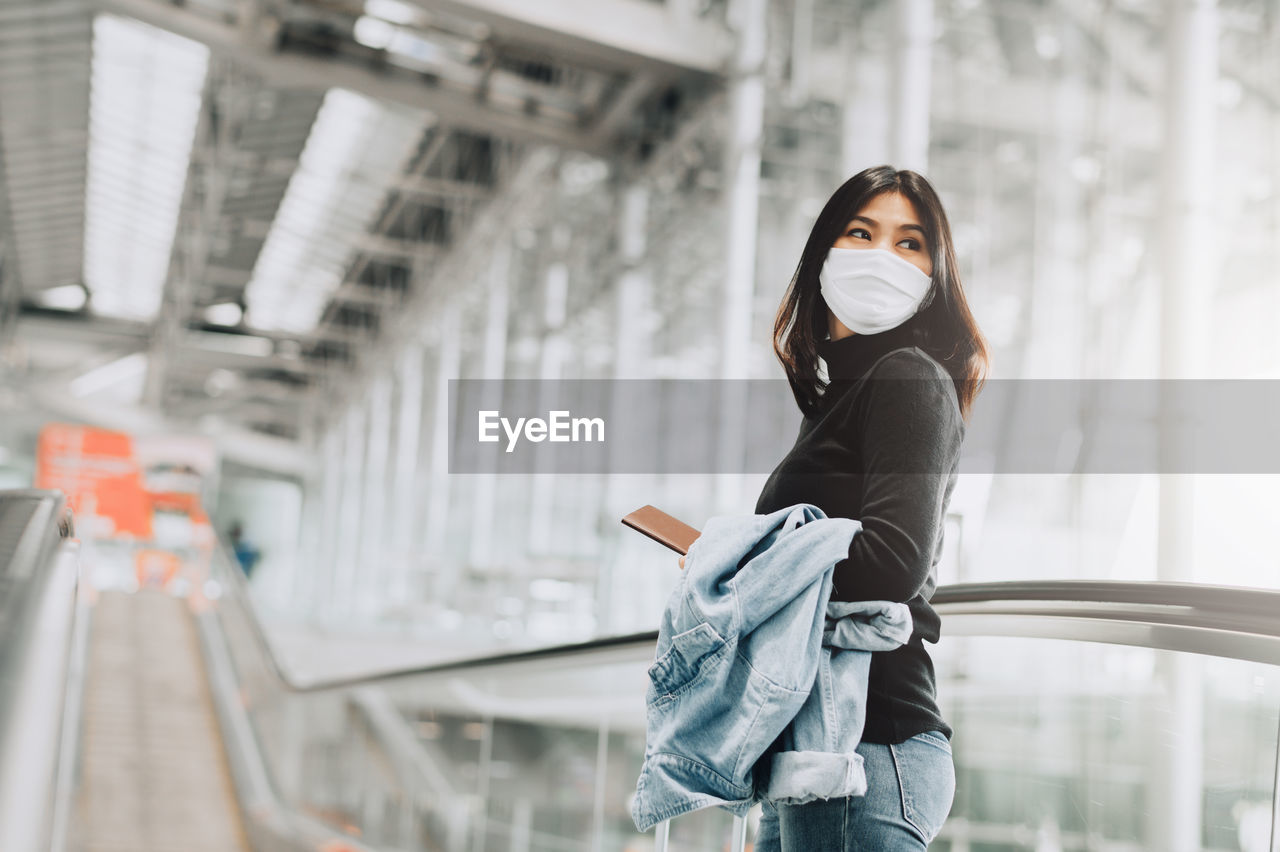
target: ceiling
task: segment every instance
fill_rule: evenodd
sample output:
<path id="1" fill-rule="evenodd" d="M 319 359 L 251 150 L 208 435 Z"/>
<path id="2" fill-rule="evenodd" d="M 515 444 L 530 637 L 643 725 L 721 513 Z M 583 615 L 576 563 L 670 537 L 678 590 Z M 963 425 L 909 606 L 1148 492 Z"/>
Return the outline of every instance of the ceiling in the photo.
<path id="1" fill-rule="evenodd" d="M 731 46 L 722 3 L 602 0 L 586 20 L 573 0 L 532 3 L 497 0 L 0 0 L 0 354 L 8 371 L 43 389 L 43 400 L 81 411 L 97 402 L 140 405 L 178 423 L 222 422 L 292 441 L 305 431 L 306 400 L 348 377 L 397 311 L 423 287 L 529 150 L 542 144 L 619 160 L 641 156 L 676 91 L 703 91 L 718 78 Z"/>
<path id="2" fill-rule="evenodd" d="M 519 204 L 540 203 L 512 190 L 533 152 L 551 149 L 644 166 L 656 187 L 648 246 L 657 303 L 672 306 L 661 333 L 695 339 L 721 273 L 719 163 L 732 23 L 728 0 L 589 0 L 538 0 L 0 0 L 0 394 L 17 381 L 47 408 L 80 416 L 129 403 L 176 423 L 225 426 L 292 443 L 360 370 L 437 281 L 466 282 L 459 259 L 484 251 L 485 222 Z M 1163 5 L 1150 0 L 1050 4 L 1039 0 L 936 0 L 934 53 L 948 73 L 933 81 L 931 166 L 966 228 L 996 247 L 978 256 L 1029 262 L 1026 206 L 1046 184 L 1034 169 L 1039 144 L 1061 130 L 1045 103 L 1048 84 L 1072 72 L 1089 93 L 1091 122 L 1078 128 L 1082 168 L 1110 151 L 1111 179 L 1089 185 L 1140 208 L 1155 196 L 1164 80 Z M 896 5 L 878 0 L 775 0 L 770 8 L 769 108 L 762 147 L 762 230 L 786 221 L 840 176 L 840 104 L 848 98 L 848 50 L 881 62 Z M 1254 112 L 1222 109 L 1224 163 L 1253 162 L 1261 142 L 1249 115 L 1275 115 L 1274 47 L 1280 12 L 1278 0 L 1221 0 L 1221 77 Z M 614 232 L 596 208 L 571 198 L 573 228 L 588 222 L 593 250 L 609 251 Z M 1024 328 L 1025 292 L 1009 292 L 1011 328 Z M 1029 275 L 1013 269 L 984 277 L 1024 289 Z M 984 181 L 978 163 L 998 162 L 999 181 Z"/>

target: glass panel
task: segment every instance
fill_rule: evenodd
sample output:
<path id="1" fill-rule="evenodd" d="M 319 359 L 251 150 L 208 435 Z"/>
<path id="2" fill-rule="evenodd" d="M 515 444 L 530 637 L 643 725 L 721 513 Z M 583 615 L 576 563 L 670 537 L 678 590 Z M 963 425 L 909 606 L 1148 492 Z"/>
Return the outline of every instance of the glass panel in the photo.
<path id="1" fill-rule="evenodd" d="M 271 776 L 289 805 L 377 848 L 433 848 L 457 852 L 578 849 L 623 852 L 652 848 L 654 834 L 636 832 L 629 811 L 644 752 L 644 690 L 651 649 L 639 644 L 592 655 L 441 672 L 331 693 L 298 696 L 279 691 L 251 634 L 252 625 L 237 593 L 216 601 Z M 1175 652 L 1061 640 L 956 637 L 946 639 L 934 649 L 942 711 L 955 730 L 957 794 L 951 815 L 931 850 L 1201 849 L 1259 852 L 1268 848 L 1280 718 L 1280 672 L 1274 666 Z M 732 839 L 732 816 L 714 807 L 673 820 L 670 841 L 672 850 L 725 849 Z M 239 582 L 224 553 L 216 561 L 226 582 Z M 748 817 L 748 844 L 755 844 L 759 808 Z M 1200 838 L 1198 846 L 1178 846 L 1188 835 Z"/>
<path id="2" fill-rule="evenodd" d="M 1171 849 L 1190 833 L 1200 835 L 1201 850 L 1264 850 L 1268 848 L 1280 709 L 1280 674 L 1274 666 L 1165 651 L 1054 640 L 967 637 L 943 640 L 935 652 L 943 714 L 956 730 L 953 745 L 957 769 L 957 794 L 950 818 L 932 849 L 977 850 Z"/>

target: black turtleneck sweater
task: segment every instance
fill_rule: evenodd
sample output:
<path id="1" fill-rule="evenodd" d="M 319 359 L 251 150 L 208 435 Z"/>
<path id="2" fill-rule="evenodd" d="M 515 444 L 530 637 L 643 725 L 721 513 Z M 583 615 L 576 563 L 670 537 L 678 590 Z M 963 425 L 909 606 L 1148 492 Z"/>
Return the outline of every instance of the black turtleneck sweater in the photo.
<path id="1" fill-rule="evenodd" d="M 938 730 L 950 739 L 952 732 L 937 708 L 933 664 L 923 642 L 938 642 L 941 621 L 929 602 L 937 583 L 935 567 L 942 551 L 943 519 L 955 482 L 965 428 L 952 380 L 940 363 L 915 345 L 902 326 L 885 332 L 819 341 L 818 353 L 827 364 L 830 381 L 817 414 L 803 419 L 795 445 L 768 477 L 754 509 L 759 515 L 801 502 L 813 503 L 828 516 L 858 519 L 863 527 L 851 540 L 848 557 L 834 566 L 832 600 L 887 600 L 907 603 L 915 624 L 909 642 L 892 651 L 872 653 L 864 741 L 896 744 L 924 731 Z"/>

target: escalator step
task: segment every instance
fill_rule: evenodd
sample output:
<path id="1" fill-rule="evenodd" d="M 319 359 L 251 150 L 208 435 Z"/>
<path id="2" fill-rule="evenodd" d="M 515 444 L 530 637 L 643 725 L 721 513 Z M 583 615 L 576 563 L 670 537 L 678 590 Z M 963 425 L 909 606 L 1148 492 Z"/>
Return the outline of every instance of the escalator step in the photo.
<path id="1" fill-rule="evenodd" d="M 104 591 L 94 609 L 86 689 L 83 770 L 71 847 L 82 852 L 232 852 L 248 849 L 238 813 L 193 624 L 185 602 L 156 591 L 143 590 L 134 595 Z"/>

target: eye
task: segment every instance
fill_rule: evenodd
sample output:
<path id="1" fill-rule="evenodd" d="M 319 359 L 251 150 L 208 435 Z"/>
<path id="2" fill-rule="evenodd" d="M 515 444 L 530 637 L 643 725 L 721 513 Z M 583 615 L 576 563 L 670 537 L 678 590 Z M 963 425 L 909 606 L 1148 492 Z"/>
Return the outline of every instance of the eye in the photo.
<path id="1" fill-rule="evenodd" d="M 864 228 L 858 227 L 853 227 L 846 232 L 846 236 L 853 236 L 869 240 L 870 236 L 869 232 Z"/>
<path id="2" fill-rule="evenodd" d="M 898 245 L 913 251 L 917 251 L 921 249 L 921 244 L 917 239 L 910 238 L 899 241 Z"/>

